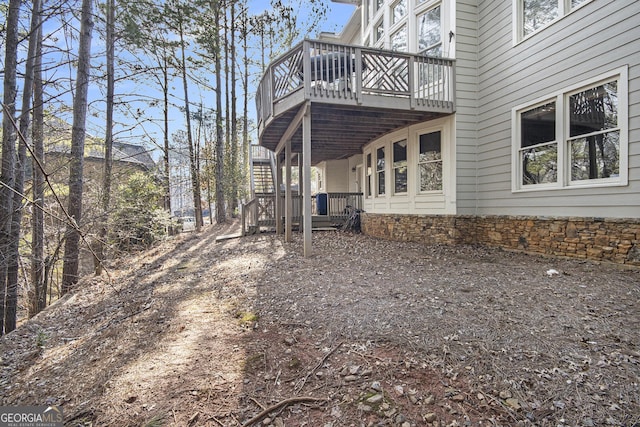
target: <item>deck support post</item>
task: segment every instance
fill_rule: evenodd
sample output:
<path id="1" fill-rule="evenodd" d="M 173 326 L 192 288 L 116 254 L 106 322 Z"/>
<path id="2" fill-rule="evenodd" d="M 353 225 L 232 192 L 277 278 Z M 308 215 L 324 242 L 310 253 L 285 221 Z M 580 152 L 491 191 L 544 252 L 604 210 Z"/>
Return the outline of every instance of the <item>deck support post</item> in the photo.
<path id="1" fill-rule="evenodd" d="M 283 226 L 282 222 L 283 212 L 283 207 L 281 201 L 282 175 L 282 165 L 280 151 L 276 155 L 275 182 L 274 195 L 275 199 L 274 203 L 275 203 L 274 207 L 276 228 L 276 235 L 283 235 Z"/>
<path id="2" fill-rule="evenodd" d="M 285 179 L 286 183 L 285 190 L 285 242 L 290 243 L 292 240 L 292 202 L 291 179 L 291 168 L 292 164 L 291 159 L 291 141 L 290 139 L 286 142 L 285 155 Z"/>
<path id="3" fill-rule="evenodd" d="M 303 136 L 302 140 L 303 174 L 304 197 L 303 206 L 304 208 L 303 221 L 304 257 L 309 257 L 312 253 L 312 215 L 311 210 L 312 206 L 311 193 L 311 120 L 310 103 L 307 102 L 302 122 L 302 130 Z"/>
<path id="4" fill-rule="evenodd" d="M 303 170 L 303 158 L 302 153 L 298 153 L 298 175 L 299 179 L 298 186 L 298 208 L 297 206 L 298 218 L 302 214 L 304 210 L 303 187 L 303 182 L 302 180 L 304 175 Z M 304 228 L 303 221 L 300 221 L 299 228 L 299 232 L 303 232 Z"/>

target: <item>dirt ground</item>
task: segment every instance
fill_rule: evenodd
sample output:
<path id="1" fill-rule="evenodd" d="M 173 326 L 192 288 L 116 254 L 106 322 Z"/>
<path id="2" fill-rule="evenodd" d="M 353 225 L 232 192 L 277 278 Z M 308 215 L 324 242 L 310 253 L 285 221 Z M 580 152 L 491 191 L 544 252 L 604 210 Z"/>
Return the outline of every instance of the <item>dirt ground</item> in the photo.
<path id="1" fill-rule="evenodd" d="M 216 236 L 237 230 L 237 222 L 183 235 L 146 252 L 115 262 L 106 276 L 84 278 L 72 293 L 0 340 L 0 405 L 61 404 L 69 426 L 447 426 L 640 426 L 640 272 L 604 264 L 542 257 L 477 246 L 430 246 L 386 241 L 342 232 L 313 233 L 313 257 L 303 258 L 300 234 L 289 244 L 270 233 L 215 243 Z"/>

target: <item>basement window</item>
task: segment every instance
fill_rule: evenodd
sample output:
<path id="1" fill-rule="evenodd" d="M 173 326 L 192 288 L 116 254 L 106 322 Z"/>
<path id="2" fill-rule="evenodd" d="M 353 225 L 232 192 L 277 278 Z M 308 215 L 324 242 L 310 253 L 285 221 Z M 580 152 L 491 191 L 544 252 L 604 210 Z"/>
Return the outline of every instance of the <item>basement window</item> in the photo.
<path id="1" fill-rule="evenodd" d="M 443 167 L 441 151 L 441 130 L 436 132 L 426 133 L 419 136 L 419 156 L 418 160 L 419 182 L 421 192 L 442 191 Z"/>
<path id="2" fill-rule="evenodd" d="M 381 196 L 385 194 L 385 147 L 381 147 L 376 150 L 376 157 L 377 191 L 377 195 Z"/>
<path id="3" fill-rule="evenodd" d="M 407 139 L 393 143 L 393 166 L 394 192 L 395 194 L 407 192 Z"/>

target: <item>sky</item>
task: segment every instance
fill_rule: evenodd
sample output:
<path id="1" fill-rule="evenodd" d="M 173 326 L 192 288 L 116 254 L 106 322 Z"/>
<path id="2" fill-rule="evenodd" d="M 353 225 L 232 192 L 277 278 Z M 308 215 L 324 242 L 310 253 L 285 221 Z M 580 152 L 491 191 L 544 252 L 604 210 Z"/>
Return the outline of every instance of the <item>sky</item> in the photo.
<path id="1" fill-rule="evenodd" d="M 355 6 L 326 0 L 329 8 L 327 18 L 321 25 L 316 34 L 312 34 L 311 38 L 316 38 L 322 32 L 340 32 L 355 10 Z M 209 109 L 214 108 L 215 98 L 212 92 L 196 91 L 193 87 L 190 91 L 190 102 L 201 102 Z M 170 133 L 186 128 L 186 122 L 182 113 L 175 109 L 171 114 Z M 269 0 L 249 0 L 250 14 L 258 14 L 271 7 Z M 248 100 L 249 118 L 255 122 L 256 118 L 255 101 L 255 87 L 250 87 Z M 145 131 L 149 134 L 141 139 L 146 140 L 150 135 L 161 143 L 161 127 L 159 122 L 157 125 L 145 126 Z M 300 13 L 305 13 L 308 2 L 289 0 L 297 8 L 299 7 Z M 172 90 L 177 98 L 183 99 L 182 85 L 179 83 L 172 86 Z M 133 144 L 141 135 L 138 131 L 128 134 Z M 241 115 L 242 97 L 238 88 L 238 111 Z M 257 144 L 257 136 L 254 132 L 250 132 L 253 144 Z M 157 150 L 152 153 L 155 160 L 161 157 L 161 152 Z M 216 82 L 214 74 L 208 74 L 205 69 L 201 71 L 210 76 L 212 83 Z M 145 92 L 145 88 L 138 87 L 133 90 Z M 258 49 L 254 46 L 254 57 L 257 53 Z M 161 117 L 161 113 L 158 109 L 158 117 Z M 148 148 L 150 144 L 144 143 Z"/>
<path id="2" fill-rule="evenodd" d="M 331 2 L 333 1 L 327 0 L 328 9 L 327 19 L 321 25 L 316 33 L 310 36 L 315 39 L 322 32 L 335 32 L 339 33 L 357 8 L 353 5 Z M 195 92 L 190 89 L 190 102 L 195 102 L 202 101 L 206 108 L 210 109 L 214 107 L 215 99 L 212 92 Z M 171 115 L 170 134 L 180 129 L 186 129 L 186 122 L 183 114 L 176 110 Z M 249 3 L 251 14 L 258 14 L 271 7 L 269 0 L 250 0 Z M 249 98 L 248 103 L 249 115 L 249 119 L 255 122 L 256 118 L 255 101 L 255 86 L 249 89 Z M 173 86 L 173 91 L 177 98 L 182 98 L 182 86 L 179 84 Z M 288 0 L 292 3 L 302 5 L 293 7 L 300 7 L 301 13 L 305 12 L 306 2 Z M 240 89 L 238 89 L 238 113 L 240 116 L 242 102 Z M 155 125 L 157 132 L 153 131 L 154 126 L 147 127 L 147 132 L 153 132 L 154 135 L 159 135 L 160 127 Z M 257 135 L 250 133 L 253 145 L 257 143 Z M 153 158 L 158 159 L 162 153 L 158 150 L 153 153 Z M 213 83 L 214 75 L 210 74 Z M 253 47 L 257 53 L 257 47 Z"/>

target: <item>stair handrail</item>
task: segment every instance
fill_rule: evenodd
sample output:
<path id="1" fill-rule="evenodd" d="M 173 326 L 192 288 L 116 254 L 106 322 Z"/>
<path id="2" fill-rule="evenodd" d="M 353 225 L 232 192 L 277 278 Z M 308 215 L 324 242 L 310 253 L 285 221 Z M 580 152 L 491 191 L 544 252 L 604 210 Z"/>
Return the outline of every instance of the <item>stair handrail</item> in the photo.
<path id="1" fill-rule="evenodd" d="M 251 148 L 247 151 L 249 151 L 249 160 L 248 158 L 249 163 L 250 183 L 250 187 L 251 197 L 254 198 L 255 196 L 255 187 L 254 176 L 253 149 L 254 145 L 251 145 Z M 244 207 L 245 205 L 243 203 L 243 213 L 244 211 Z M 243 222 L 243 228 L 244 226 L 244 220 Z M 243 236 L 244 234 L 244 229 L 243 231 Z"/>
<path id="2" fill-rule="evenodd" d="M 275 179 L 277 171 L 277 167 L 275 154 L 274 152 L 269 150 L 269 157 L 271 168 L 271 177 L 275 194 L 277 194 L 281 190 L 276 188 L 276 179 Z"/>
<path id="3" fill-rule="evenodd" d="M 254 229 L 259 226 L 257 207 L 257 198 L 254 197 L 247 202 L 242 204 L 241 217 L 241 230 L 242 236 L 247 236 L 249 230 L 253 228 Z"/>

